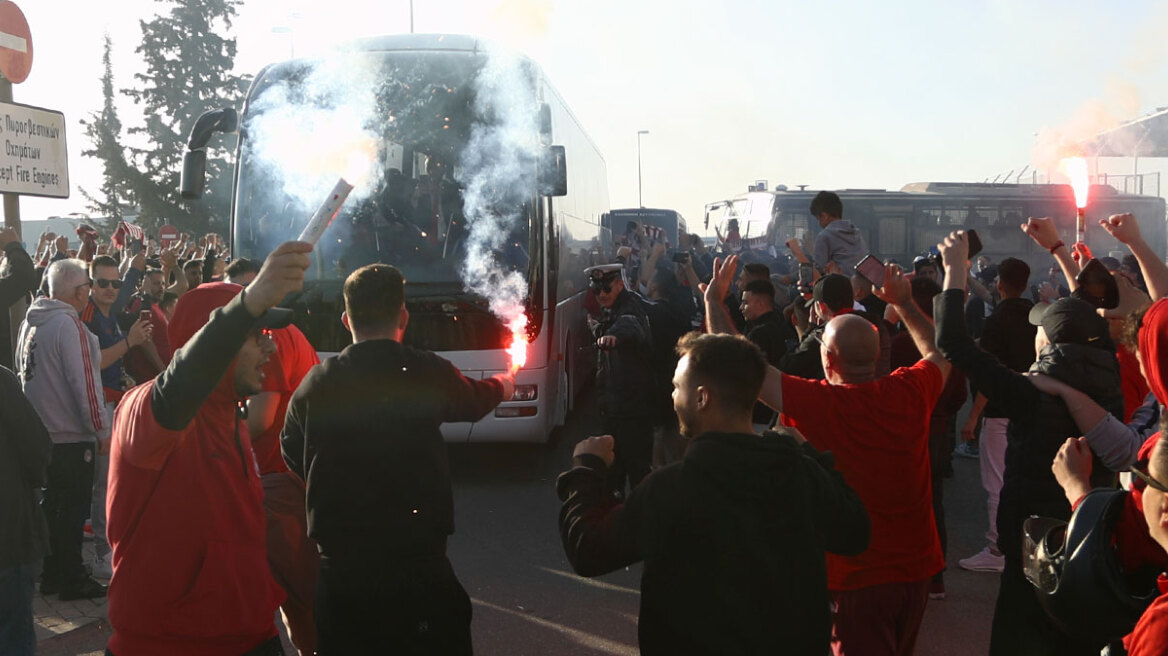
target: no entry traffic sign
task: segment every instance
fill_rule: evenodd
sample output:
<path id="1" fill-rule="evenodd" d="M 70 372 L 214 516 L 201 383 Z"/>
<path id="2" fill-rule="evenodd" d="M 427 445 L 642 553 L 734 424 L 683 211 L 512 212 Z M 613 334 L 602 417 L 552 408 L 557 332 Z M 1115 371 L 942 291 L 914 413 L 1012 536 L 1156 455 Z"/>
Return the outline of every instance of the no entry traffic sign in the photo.
<path id="1" fill-rule="evenodd" d="M 33 58 L 33 45 L 28 24 L 22 12 L 16 4 L 7 0 L 0 0 L 0 71 L 6 79 L 13 83 L 20 83 L 26 80 L 31 69 Z"/>
<path id="2" fill-rule="evenodd" d="M 161 248 L 167 248 L 179 239 L 179 231 L 174 225 L 164 225 L 159 231 L 158 236 Z"/>

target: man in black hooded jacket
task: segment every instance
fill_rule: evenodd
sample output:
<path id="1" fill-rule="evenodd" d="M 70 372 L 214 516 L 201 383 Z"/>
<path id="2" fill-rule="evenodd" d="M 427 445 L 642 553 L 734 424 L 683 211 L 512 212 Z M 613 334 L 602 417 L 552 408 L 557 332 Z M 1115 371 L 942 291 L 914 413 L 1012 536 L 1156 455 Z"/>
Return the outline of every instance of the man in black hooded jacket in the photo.
<path id="1" fill-rule="evenodd" d="M 682 460 L 650 474 L 621 504 L 607 491 L 604 474 L 613 461 L 612 436 L 590 437 L 576 446 L 573 469 L 560 476 L 556 487 L 561 500 L 560 527 L 565 551 L 577 574 L 595 577 L 644 559 L 639 631 L 641 653 L 647 656 L 786 653 L 828 654 L 831 629 L 824 551 L 854 556 L 867 548 L 870 535 L 868 515 L 856 494 L 832 468 L 830 454 L 820 454 L 794 432 L 753 434 L 752 411 L 767 372 L 761 351 L 743 337 L 692 333 L 681 340 L 672 396 L 683 435 L 692 440 Z"/>
<path id="2" fill-rule="evenodd" d="M 1103 645 L 1086 644 L 1063 633 L 1048 619 L 1022 569 L 1022 524 L 1030 514 L 1068 520 L 1072 511 L 1050 467 L 1064 440 L 1082 434 L 1060 398 L 1041 393 L 1020 373 L 1014 371 L 972 342 L 964 321 L 964 287 L 968 272 L 968 244 L 964 232 L 954 232 L 939 245 L 946 269 L 945 290 L 935 299 L 936 341 L 943 355 L 972 381 L 1009 418 L 1004 477 L 997 520 L 999 548 L 1006 560 L 995 609 L 990 648 L 990 656 L 1049 654 L 1053 655 L 1098 654 Z M 1036 359 L 1029 371 L 1046 374 L 1082 391 L 1122 421 L 1123 403 L 1118 365 L 1106 320 L 1098 316 L 1091 305 L 1077 298 L 1066 298 L 1031 312 L 1031 322 L 1039 326 L 1035 343 Z M 1095 455 L 1091 487 L 1114 486 L 1115 477 Z"/>

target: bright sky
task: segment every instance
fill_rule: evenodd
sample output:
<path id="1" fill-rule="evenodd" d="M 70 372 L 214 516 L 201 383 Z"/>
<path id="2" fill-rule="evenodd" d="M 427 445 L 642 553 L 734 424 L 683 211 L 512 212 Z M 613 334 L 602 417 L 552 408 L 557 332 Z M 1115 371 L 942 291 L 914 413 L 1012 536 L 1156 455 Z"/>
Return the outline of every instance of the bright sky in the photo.
<path id="1" fill-rule="evenodd" d="M 739 193 L 754 179 L 817 188 L 898 188 L 907 182 L 929 180 L 978 181 L 1027 165 L 1047 167 L 1034 153 L 1040 131 L 1064 128 L 1089 133 L 1168 104 L 1168 3 L 1134 0 L 1115 5 L 1084 0 L 903 2 L 740 0 L 415 0 L 415 31 L 496 37 L 538 60 L 606 157 L 612 207 L 637 205 L 637 130 L 650 130 L 642 139 L 644 205 L 677 209 L 698 224 L 704 204 Z M 78 187 L 97 188 L 101 182 L 99 165 L 80 156 L 85 141 L 78 120 L 100 107 L 101 43 L 104 30 L 114 38 L 116 84 L 127 87 L 138 64 L 139 23 L 165 5 L 149 1 L 19 0 L 32 30 L 36 58 L 29 80 L 14 89 L 15 101 L 63 111 L 67 119 L 73 196 L 66 200 L 22 199 L 22 218 L 37 219 L 86 209 Z M 408 0 L 245 0 L 236 25 L 239 70 L 254 73 L 267 62 L 316 52 L 352 37 L 409 32 Z M 1161 160 L 1141 160 L 1140 170 L 1168 169 Z M 134 123 L 134 105 L 121 107 L 122 123 Z M 1132 162 L 1102 162 L 1111 170 L 1131 170 Z"/>

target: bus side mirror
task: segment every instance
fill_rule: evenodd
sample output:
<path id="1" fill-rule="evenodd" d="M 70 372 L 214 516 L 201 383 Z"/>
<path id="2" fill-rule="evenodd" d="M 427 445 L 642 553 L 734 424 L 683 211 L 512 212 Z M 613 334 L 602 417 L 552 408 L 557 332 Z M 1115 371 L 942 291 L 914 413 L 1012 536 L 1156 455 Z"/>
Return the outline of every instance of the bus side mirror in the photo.
<path id="1" fill-rule="evenodd" d="M 206 167 L 207 157 L 205 147 L 215 133 L 228 133 L 236 131 L 239 126 L 239 116 L 237 111 L 229 106 L 205 112 L 197 119 L 190 132 L 187 151 L 184 155 L 180 181 L 180 194 L 183 199 L 192 200 L 200 198 L 205 187 Z"/>
<path id="2" fill-rule="evenodd" d="M 545 164 L 543 169 L 542 196 L 561 197 L 567 195 L 568 190 L 565 147 L 552 145 L 548 147 L 545 153 Z"/>
<path id="3" fill-rule="evenodd" d="M 180 189 L 181 197 L 186 200 L 193 200 L 201 198 L 205 186 L 206 162 L 207 157 L 205 149 L 189 150 L 184 154 L 180 182 Z"/>

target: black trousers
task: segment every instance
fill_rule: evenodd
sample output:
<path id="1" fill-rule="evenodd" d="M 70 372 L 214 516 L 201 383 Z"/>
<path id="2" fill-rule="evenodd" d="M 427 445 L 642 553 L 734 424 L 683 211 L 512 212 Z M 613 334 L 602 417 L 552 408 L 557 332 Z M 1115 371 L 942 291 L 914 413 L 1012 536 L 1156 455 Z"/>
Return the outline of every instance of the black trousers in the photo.
<path id="1" fill-rule="evenodd" d="M 945 522 L 944 501 L 944 476 L 946 469 L 950 466 L 955 436 L 954 431 L 948 429 L 943 433 L 930 436 L 929 440 L 932 504 L 934 516 L 943 555 L 947 558 L 947 530 Z M 943 571 L 934 577 L 933 581 L 942 581 Z M 955 417 L 949 420 L 949 424 L 955 423 Z"/>
<path id="2" fill-rule="evenodd" d="M 366 654 L 391 654 L 403 656 L 469 656 L 473 653 L 470 630 L 472 611 L 469 597 L 457 579 L 445 555 L 404 558 L 383 554 L 375 559 L 321 555 L 316 589 L 315 612 L 319 656 Z"/>
<path id="3" fill-rule="evenodd" d="M 81 545 L 85 521 L 90 512 L 95 466 L 96 445 L 92 443 L 53 444 L 52 459 L 48 469 L 43 505 L 48 524 L 51 554 L 44 558 L 43 579 L 64 588 L 77 584 L 88 576 L 82 562 Z"/>
<path id="4" fill-rule="evenodd" d="M 624 497 L 626 481 L 630 490 L 638 485 L 642 479 L 650 473 L 652 463 L 653 441 L 653 417 L 613 417 L 605 416 L 603 423 L 603 430 L 614 437 L 615 460 L 609 471 L 609 484 L 612 490 Z"/>

